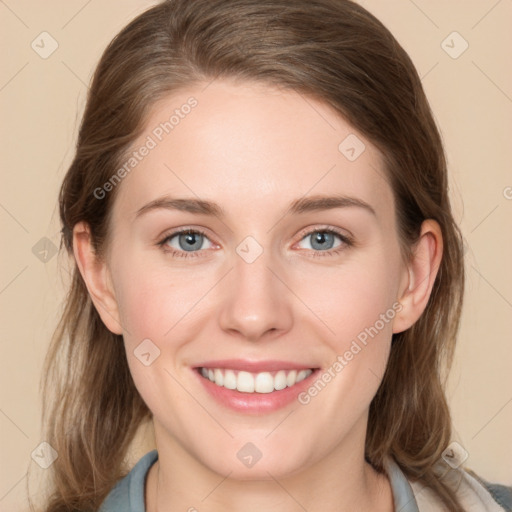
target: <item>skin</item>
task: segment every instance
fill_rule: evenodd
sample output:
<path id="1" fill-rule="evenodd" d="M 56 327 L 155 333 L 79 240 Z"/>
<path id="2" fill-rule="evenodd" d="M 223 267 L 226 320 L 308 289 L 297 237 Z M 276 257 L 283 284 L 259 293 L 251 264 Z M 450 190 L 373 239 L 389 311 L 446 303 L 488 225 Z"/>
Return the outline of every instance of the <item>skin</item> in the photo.
<path id="1" fill-rule="evenodd" d="M 287 511 L 394 510 L 389 480 L 363 460 L 369 405 L 378 388 L 388 360 L 392 334 L 408 329 L 421 315 L 428 302 L 442 254 L 442 234 L 436 221 L 425 220 L 413 257 L 407 262 L 401 256 L 395 218 L 393 193 L 386 180 L 380 152 L 364 137 L 325 104 L 292 92 L 255 84 L 218 80 L 207 86 L 203 83 L 167 97 L 154 106 L 144 132 L 134 146 L 139 148 L 156 126 L 194 95 L 199 104 L 119 183 L 111 221 L 111 235 L 104 260 L 94 257 L 88 225 L 79 222 L 74 229 L 74 255 L 96 308 L 110 331 L 123 335 L 130 369 L 138 390 L 152 412 L 159 459 L 149 472 L 146 484 L 147 511 L 204 510 Z M 308 405 L 295 402 L 281 410 L 260 415 L 248 415 L 230 410 L 212 400 L 190 368 L 202 361 L 228 358 L 289 360 L 327 369 L 358 335 L 398 302 L 403 307 Z M 376 215 L 355 206 L 284 215 L 289 203 L 304 196 L 336 194 L 358 197 L 371 205 Z M 214 201 L 225 210 L 224 218 L 162 208 L 135 217 L 138 209 L 162 195 Z M 201 228 L 207 235 L 196 257 L 176 257 L 157 244 L 172 228 Z M 354 245 L 346 246 L 337 236 L 325 246 L 328 253 L 342 246 L 341 252 L 325 257 L 309 235 L 330 227 L 353 237 Z M 337 148 L 349 134 L 356 134 L 367 149 L 352 163 Z M 236 253 L 236 248 L 249 234 L 259 243 L 264 252 L 250 264 Z M 147 337 L 160 349 L 160 356 L 148 367 L 133 355 L 136 348 Z M 258 447 L 263 457 L 249 469 L 235 455 L 249 441 Z M 167 249 L 186 253 L 177 236 L 167 242 Z"/>

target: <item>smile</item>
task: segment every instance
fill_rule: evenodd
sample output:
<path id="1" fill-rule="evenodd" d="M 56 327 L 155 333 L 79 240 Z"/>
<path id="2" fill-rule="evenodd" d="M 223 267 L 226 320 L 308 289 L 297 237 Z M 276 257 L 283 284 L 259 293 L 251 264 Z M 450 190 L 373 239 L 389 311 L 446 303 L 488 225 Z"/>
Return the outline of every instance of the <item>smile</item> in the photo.
<path id="1" fill-rule="evenodd" d="M 218 368 L 208 368 L 202 367 L 198 369 L 200 374 L 206 379 L 218 386 L 231 390 L 236 390 L 243 393 L 270 393 L 291 387 L 302 381 L 314 372 L 312 369 L 267 371 L 256 373 L 246 371 Z"/>

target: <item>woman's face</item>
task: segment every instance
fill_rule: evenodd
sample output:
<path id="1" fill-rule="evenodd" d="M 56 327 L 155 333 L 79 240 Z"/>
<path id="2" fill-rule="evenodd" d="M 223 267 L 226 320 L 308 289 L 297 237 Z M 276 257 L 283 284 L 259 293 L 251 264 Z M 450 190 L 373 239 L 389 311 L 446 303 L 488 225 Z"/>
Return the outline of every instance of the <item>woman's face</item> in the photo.
<path id="1" fill-rule="evenodd" d="M 359 457 L 363 451 L 369 405 L 378 388 L 386 366 L 392 333 L 398 331 L 399 298 L 407 284 L 408 272 L 400 257 L 392 190 L 385 180 L 381 155 L 370 142 L 325 105 L 295 92 L 218 80 L 177 93 L 155 105 L 144 132 L 132 149 L 138 152 L 117 177 L 122 177 L 113 210 L 111 240 L 107 261 L 119 319 L 131 372 L 138 390 L 152 412 L 158 449 L 171 452 L 182 464 L 201 465 L 223 475 L 245 479 L 291 474 L 344 452 Z M 179 235 L 185 228 L 193 233 Z"/>

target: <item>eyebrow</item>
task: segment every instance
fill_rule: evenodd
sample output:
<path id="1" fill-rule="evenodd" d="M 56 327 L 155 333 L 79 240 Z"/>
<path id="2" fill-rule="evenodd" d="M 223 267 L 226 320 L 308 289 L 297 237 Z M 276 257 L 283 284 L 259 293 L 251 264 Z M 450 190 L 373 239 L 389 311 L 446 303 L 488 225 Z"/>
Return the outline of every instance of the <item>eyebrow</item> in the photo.
<path id="1" fill-rule="evenodd" d="M 373 207 L 363 200 L 359 198 L 341 195 L 332 195 L 328 196 L 316 195 L 301 198 L 293 201 L 286 210 L 285 215 L 292 214 L 300 214 L 309 212 L 349 207 L 357 207 L 366 210 L 374 216 L 377 216 Z M 213 202 L 194 198 L 174 198 L 167 196 L 156 199 L 148 203 L 137 210 L 135 216 L 137 218 L 146 213 L 153 210 L 162 209 L 185 211 L 193 214 L 215 216 L 221 218 L 225 217 L 225 211 L 221 206 Z"/>

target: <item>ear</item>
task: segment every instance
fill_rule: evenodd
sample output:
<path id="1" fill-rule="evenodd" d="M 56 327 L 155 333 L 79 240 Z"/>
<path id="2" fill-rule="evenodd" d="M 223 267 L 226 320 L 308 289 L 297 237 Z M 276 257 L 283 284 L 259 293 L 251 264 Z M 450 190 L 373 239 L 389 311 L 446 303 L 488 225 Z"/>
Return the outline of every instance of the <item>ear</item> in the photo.
<path id="1" fill-rule="evenodd" d="M 393 324 L 393 333 L 405 331 L 417 321 L 427 306 L 442 258 L 443 246 L 442 232 L 438 223 L 432 219 L 423 220 L 419 239 L 413 249 L 413 253 L 405 271 L 405 284 L 399 291 L 399 301 L 403 307 L 396 315 Z"/>
<path id="2" fill-rule="evenodd" d="M 78 222 L 73 229 L 73 249 L 75 259 L 92 301 L 102 320 L 106 327 L 112 332 L 116 334 L 122 334 L 123 330 L 120 321 L 118 306 L 107 265 L 103 258 L 99 258 L 94 250 L 90 229 L 87 223 L 83 222 Z"/>

